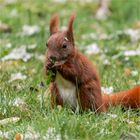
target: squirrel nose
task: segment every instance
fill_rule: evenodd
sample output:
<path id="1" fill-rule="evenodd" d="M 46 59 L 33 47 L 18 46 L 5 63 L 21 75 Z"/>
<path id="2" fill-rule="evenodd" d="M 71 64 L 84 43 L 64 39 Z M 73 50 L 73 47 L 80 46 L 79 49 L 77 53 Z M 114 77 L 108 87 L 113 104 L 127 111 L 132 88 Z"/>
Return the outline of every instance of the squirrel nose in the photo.
<path id="1" fill-rule="evenodd" d="M 56 60 L 56 57 L 54 56 L 50 56 L 50 60 L 53 62 L 57 61 Z"/>

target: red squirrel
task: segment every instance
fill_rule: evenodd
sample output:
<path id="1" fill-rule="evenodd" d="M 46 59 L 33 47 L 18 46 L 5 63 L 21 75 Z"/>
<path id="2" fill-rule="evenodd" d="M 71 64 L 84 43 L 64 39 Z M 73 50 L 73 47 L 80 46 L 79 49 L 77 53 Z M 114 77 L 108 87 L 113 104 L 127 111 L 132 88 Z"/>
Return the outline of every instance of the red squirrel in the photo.
<path id="1" fill-rule="evenodd" d="M 89 109 L 96 112 L 102 112 L 107 111 L 110 105 L 114 106 L 119 105 L 123 107 L 140 108 L 140 86 L 137 86 L 132 89 L 109 95 L 102 95 L 101 90 L 100 79 L 95 66 L 89 61 L 87 57 L 82 54 L 75 46 L 74 38 L 73 33 L 73 23 L 75 16 L 74 14 L 71 16 L 66 30 L 60 31 L 58 26 L 59 24 L 58 14 L 51 17 L 50 24 L 50 36 L 46 44 L 47 47 L 45 65 L 46 73 L 53 71 L 54 75 L 50 84 L 51 102 L 53 108 L 55 105 L 59 105 L 63 106 L 66 105 L 70 106 L 74 110 L 78 108 L 85 111 Z"/>

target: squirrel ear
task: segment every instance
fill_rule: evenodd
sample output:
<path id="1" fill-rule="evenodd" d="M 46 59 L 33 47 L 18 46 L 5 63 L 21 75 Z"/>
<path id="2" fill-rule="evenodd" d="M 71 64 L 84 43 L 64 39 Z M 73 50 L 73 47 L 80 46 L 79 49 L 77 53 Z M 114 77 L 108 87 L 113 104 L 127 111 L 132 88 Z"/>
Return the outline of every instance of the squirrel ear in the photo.
<path id="1" fill-rule="evenodd" d="M 59 28 L 58 30 L 59 19 L 57 14 L 56 14 L 52 16 L 50 22 L 50 35 L 54 34 L 54 33 L 58 32 Z"/>
<path id="2" fill-rule="evenodd" d="M 68 24 L 67 31 L 66 30 L 68 40 L 70 40 L 74 46 L 74 42 L 73 31 L 73 23 L 76 15 L 74 14 L 73 13 L 70 17 L 70 19 Z"/>

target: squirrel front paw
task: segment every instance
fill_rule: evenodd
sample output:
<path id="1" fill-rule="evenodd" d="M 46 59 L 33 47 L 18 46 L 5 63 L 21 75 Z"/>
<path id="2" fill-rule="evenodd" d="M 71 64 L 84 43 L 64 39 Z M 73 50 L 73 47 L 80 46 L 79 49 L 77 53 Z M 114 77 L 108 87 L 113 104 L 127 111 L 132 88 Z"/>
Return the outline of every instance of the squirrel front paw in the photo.
<path id="1" fill-rule="evenodd" d="M 47 70 L 51 70 L 54 64 L 49 61 L 45 64 L 46 71 Z"/>
<path id="2" fill-rule="evenodd" d="M 52 62 L 48 61 L 45 63 L 45 66 L 46 74 L 47 76 L 50 71 L 55 74 L 56 73 L 56 69 L 54 68 L 54 64 Z"/>

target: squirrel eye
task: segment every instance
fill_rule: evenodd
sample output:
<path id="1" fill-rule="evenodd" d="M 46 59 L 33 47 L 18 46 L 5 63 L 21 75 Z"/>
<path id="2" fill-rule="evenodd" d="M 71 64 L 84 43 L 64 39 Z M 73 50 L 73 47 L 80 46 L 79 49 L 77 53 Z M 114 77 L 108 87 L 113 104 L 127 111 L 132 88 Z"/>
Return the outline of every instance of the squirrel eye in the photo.
<path id="1" fill-rule="evenodd" d="M 67 45 L 65 44 L 63 44 L 62 48 L 67 48 Z"/>

